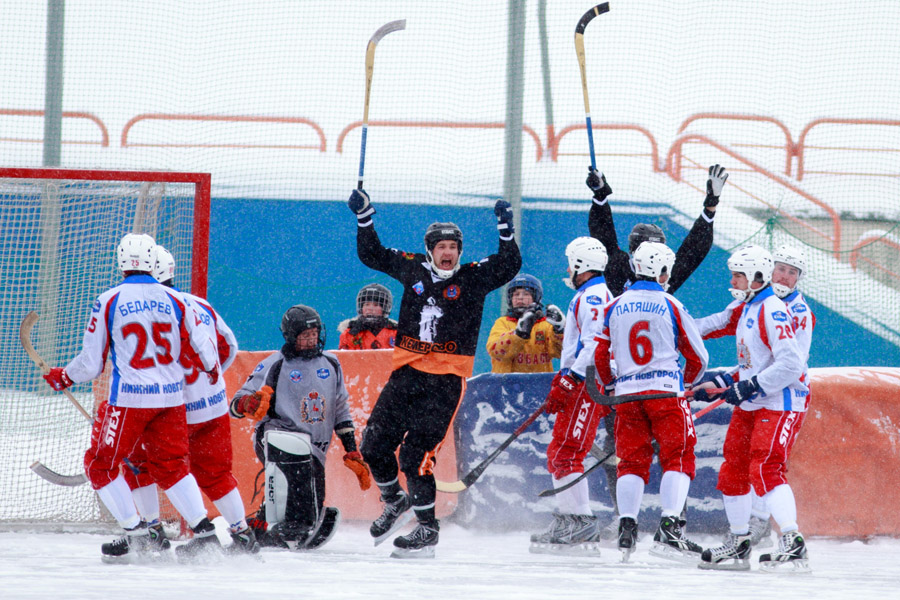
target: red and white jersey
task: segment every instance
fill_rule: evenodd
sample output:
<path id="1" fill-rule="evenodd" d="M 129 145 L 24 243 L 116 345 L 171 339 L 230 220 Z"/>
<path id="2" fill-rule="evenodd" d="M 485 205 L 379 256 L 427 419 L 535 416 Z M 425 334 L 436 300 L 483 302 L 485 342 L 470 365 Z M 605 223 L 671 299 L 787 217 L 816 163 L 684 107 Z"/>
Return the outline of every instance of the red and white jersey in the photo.
<path id="1" fill-rule="evenodd" d="M 658 283 L 647 281 L 637 281 L 606 307 L 603 319 L 603 328 L 598 336 L 599 342 L 597 368 L 601 379 L 607 383 L 614 380 L 616 395 L 654 390 L 684 392 L 684 381 L 695 383 L 700 380 L 708 364 L 708 354 L 695 321 L 680 302 L 671 295 L 666 293 Z M 608 360 L 610 353 L 616 358 L 617 376 L 613 379 Z M 679 354 L 685 357 L 685 368 L 683 373 L 679 361 Z"/>
<path id="2" fill-rule="evenodd" d="M 210 339 L 215 340 L 218 354 L 220 376 L 215 384 L 210 384 L 208 377 L 198 369 L 188 355 L 182 353 L 181 360 L 185 379 L 184 400 L 186 407 L 186 419 L 188 424 L 204 423 L 228 413 L 228 401 L 224 379 L 221 375 L 235 359 L 238 347 L 235 335 L 222 318 L 206 300 L 186 292 L 181 292 L 186 301 L 194 308 L 200 322 L 198 326 Z"/>
<path id="3" fill-rule="evenodd" d="M 598 332 L 602 321 L 603 309 L 612 298 L 603 276 L 596 276 L 580 285 L 568 307 L 560 360 L 560 371 L 564 374 L 571 370 L 584 379 L 584 367 L 589 364 L 596 345 L 595 337 Z M 583 358 L 577 361 L 578 357 Z"/>
<path id="4" fill-rule="evenodd" d="M 179 359 L 183 351 L 199 360 L 206 371 L 218 364 L 216 348 L 206 331 L 199 327 L 199 317 L 179 292 L 161 285 L 150 275 L 138 274 L 126 277 L 123 282 L 100 295 L 93 305 L 83 339 L 82 351 L 64 368 L 73 382 L 87 382 L 101 374 L 108 355 L 112 364 L 109 398 L 109 405 L 133 408 L 160 408 L 178 406 L 183 403 L 184 374 Z"/>
<path id="5" fill-rule="evenodd" d="M 804 351 L 795 338 L 793 318 L 784 302 L 775 295 L 770 286 L 758 293 L 748 302 L 733 301 L 724 311 L 696 320 L 704 339 L 734 335 L 736 339 L 739 371 L 738 378 L 742 380 L 756 376 L 761 390 L 749 400 L 742 403 L 741 408 L 749 411 L 765 408 L 775 411 L 805 411 L 808 407 L 809 390 L 806 377 L 808 348 Z"/>
<path id="6" fill-rule="evenodd" d="M 794 336 L 802 355 L 806 372 L 808 369 L 809 355 L 810 351 L 813 331 L 816 321 L 815 317 L 804 297 L 800 292 L 796 290 L 783 299 L 792 318 Z"/>

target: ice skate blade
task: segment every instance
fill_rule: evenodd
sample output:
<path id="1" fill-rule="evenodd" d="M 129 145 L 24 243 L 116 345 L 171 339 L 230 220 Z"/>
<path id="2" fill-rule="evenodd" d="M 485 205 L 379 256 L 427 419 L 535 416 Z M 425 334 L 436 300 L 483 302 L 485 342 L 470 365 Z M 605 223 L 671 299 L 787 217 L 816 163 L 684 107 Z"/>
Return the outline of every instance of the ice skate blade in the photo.
<path id="1" fill-rule="evenodd" d="M 578 544 L 565 544 L 539 543 L 535 542 L 529 548 L 529 552 L 535 554 L 549 554 L 573 556 L 591 556 L 596 557 L 600 556 L 600 547 L 598 542 L 585 542 Z"/>
<path id="2" fill-rule="evenodd" d="M 727 559 L 717 563 L 701 561 L 697 565 L 699 569 L 706 570 L 739 571 L 748 571 L 752 568 L 748 559 Z"/>
<path id="3" fill-rule="evenodd" d="M 144 564 L 162 564 L 174 562 L 174 558 L 170 552 L 163 551 L 161 552 L 138 554 L 130 553 L 125 555 L 117 556 L 105 555 L 101 554 L 101 562 L 105 564 L 117 565 Z"/>
<path id="4" fill-rule="evenodd" d="M 409 509 L 401 515 L 390 529 L 380 536 L 374 538 L 374 546 L 378 546 L 391 536 L 398 530 L 408 523 L 413 518 L 413 511 Z"/>
<path id="5" fill-rule="evenodd" d="M 688 565 L 694 565 L 698 564 L 701 558 L 701 554 L 683 550 L 658 542 L 654 542 L 649 551 L 650 555 Z"/>
<path id="6" fill-rule="evenodd" d="M 435 546 L 426 546 L 419 549 L 409 549 L 395 548 L 391 554 L 391 558 L 404 559 L 433 559 L 435 556 Z"/>
<path id="7" fill-rule="evenodd" d="M 767 573 L 777 573 L 802 574 L 811 573 L 808 559 L 796 559 L 798 560 L 782 561 L 784 562 L 776 561 L 760 562 L 760 571 Z"/>

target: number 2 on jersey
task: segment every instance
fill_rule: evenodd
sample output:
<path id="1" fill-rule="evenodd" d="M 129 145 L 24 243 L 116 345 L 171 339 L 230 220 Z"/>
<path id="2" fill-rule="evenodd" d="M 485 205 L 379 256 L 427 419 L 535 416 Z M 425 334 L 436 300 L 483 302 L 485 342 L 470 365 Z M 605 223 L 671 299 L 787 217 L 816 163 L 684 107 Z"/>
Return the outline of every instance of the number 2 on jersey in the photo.
<path id="1" fill-rule="evenodd" d="M 146 329 L 139 323 L 133 322 L 127 324 L 122 327 L 123 338 L 133 335 L 137 338 L 135 352 L 128 364 L 137 370 L 150 368 L 157 364 L 166 365 L 172 363 L 174 359 L 171 355 L 171 342 L 162 335 L 172 331 L 172 323 L 151 323 L 152 332 L 149 337 Z M 156 348 L 162 351 L 148 357 L 144 356 L 151 335 Z"/>
<path id="2" fill-rule="evenodd" d="M 629 348 L 632 360 L 637 365 L 642 366 L 647 364 L 653 359 L 653 347 L 652 342 L 649 336 L 649 322 L 645 320 L 636 322 L 632 327 L 629 333 Z"/>

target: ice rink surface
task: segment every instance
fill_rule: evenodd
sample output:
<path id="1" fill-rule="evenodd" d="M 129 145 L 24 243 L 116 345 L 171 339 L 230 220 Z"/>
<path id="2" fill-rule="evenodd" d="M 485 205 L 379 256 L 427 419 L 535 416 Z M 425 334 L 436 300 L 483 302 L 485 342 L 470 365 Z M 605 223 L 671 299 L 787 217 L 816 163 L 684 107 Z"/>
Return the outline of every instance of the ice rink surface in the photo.
<path id="1" fill-rule="evenodd" d="M 652 534 L 642 531 L 638 548 L 628 565 L 620 564 L 618 550 L 604 547 L 597 558 L 529 554 L 528 533 L 478 533 L 445 523 L 434 560 L 399 560 L 390 558 L 390 541 L 374 548 L 365 523 L 343 523 L 330 543 L 315 552 L 302 553 L 265 549 L 259 557 L 217 558 L 198 564 L 159 563 L 138 565 L 104 565 L 100 560 L 100 544 L 116 537 L 106 534 L 29 532 L 25 530 L 0 532 L 0 597 L 11 600 L 38 598 L 71 599 L 143 598 L 172 600 L 286 598 L 298 599 L 501 599 L 522 600 L 560 598 L 689 598 L 695 600 L 753 598 L 867 599 L 896 597 L 900 579 L 895 562 L 900 553 L 900 539 L 878 538 L 867 542 L 820 539 L 808 540 L 812 574 L 769 574 L 758 572 L 758 551 L 754 553 L 751 573 L 708 572 L 649 556 Z M 694 539 L 705 547 L 720 543 L 717 537 L 699 536 Z"/>

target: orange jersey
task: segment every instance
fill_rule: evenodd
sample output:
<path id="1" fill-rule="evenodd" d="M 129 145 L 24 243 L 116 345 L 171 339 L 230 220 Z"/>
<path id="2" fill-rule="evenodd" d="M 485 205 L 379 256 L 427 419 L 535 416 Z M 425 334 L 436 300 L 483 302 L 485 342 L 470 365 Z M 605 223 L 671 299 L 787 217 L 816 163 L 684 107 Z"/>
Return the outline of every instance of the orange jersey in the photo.
<path id="1" fill-rule="evenodd" d="M 540 319 L 534 324 L 529 339 L 523 339 L 514 333 L 518 322 L 515 318 L 505 316 L 498 319 L 492 327 L 486 347 L 492 362 L 492 373 L 521 373 L 554 372 L 552 359 L 560 357 L 563 335 L 555 333 L 551 325 L 544 318 Z"/>
<path id="2" fill-rule="evenodd" d="M 356 350 L 393 348 L 395 344 L 396 330 L 394 323 L 389 321 L 388 325 L 384 327 L 375 334 L 365 328 L 357 333 L 352 333 L 353 327 L 350 327 L 351 321 L 345 321 L 338 327 L 341 333 L 339 341 L 339 350 Z"/>

